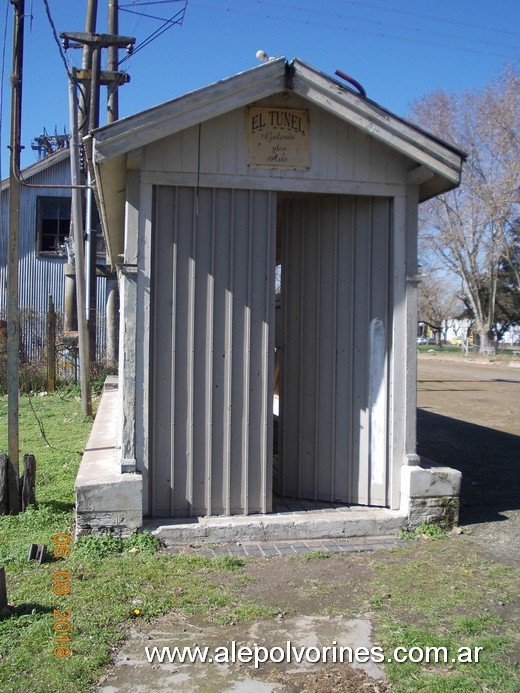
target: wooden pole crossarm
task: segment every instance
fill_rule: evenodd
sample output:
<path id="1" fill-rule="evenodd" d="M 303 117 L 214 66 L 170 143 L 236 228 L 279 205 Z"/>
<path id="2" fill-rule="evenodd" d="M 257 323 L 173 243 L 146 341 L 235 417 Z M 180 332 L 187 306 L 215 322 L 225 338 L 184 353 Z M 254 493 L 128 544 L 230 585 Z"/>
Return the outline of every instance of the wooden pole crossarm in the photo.
<path id="1" fill-rule="evenodd" d="M 105 86 L 113 84 L 121 85 L 130 82 L 130 76 L 127 72 L 108 71 L 102 70 L 99 74 L 99 83 Z M 83 81 L 90 81 L 92 78 L 92 74 L 91 70 L 80 69 L 76 71 L 76 79 Z"/>
<path id="2" fill-rule="evenodd" d="M 107 34 L 100 34 L 88 32 L 61 32 L 60 37 L 65 41 L 65 47 L 69 47 L 67 43 L 71 41 L 82 46 L 87 45 L 93 47 L 103 48 L 114 47 L 126 48 L 131 49 L 136 41 L 135 37 L 130 37 Z"/>

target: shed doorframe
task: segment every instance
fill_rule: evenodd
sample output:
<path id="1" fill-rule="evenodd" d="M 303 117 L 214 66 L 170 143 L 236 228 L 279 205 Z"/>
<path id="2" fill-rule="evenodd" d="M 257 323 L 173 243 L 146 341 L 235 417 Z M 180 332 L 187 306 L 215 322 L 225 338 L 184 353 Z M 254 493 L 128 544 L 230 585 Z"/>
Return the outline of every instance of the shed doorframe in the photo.
<path id="1" fill-rule="evenodd" d="M 152 363 L 150 423 L 150 515 L 167 517 L 220 514 L 246 514 L 272 511 L 272 401 L 274 370 L 274 285 L 276 229 L 280 222 L 280 207 L 286 204 L 286 194 L 265 191 L 205 189 L 164 186 L 155 188 L 153 235 L 154 245 L 152 268 Z M 390 359 L 393 328 L 392 323 L 391 269 L 392 265 L 392 199 L 328 195 L 295 194 L 288 197 L 316 205 L 320 251 L 314 254 L 322 264 L 325 252 L 329 258 L 321 268 L 315 267 L 319 275 L 330 260 L 332 270 L 327 287 L 321 286 L 313 309 L 317 315 L 321 305 L 330 304 L 329 290 L 332 285 L 333 317 L 326 339 L 334 352 L 348 345 L 353 352 L 362 350 L 353 340 L 356 313 L 370 312 L 371 320 L 362 326 L 368 346 L 375 341 L 384 344 L 384 358 L 374 367 L 374 352 L 369 349 L 359 362 L 349 361 L 350 377 L 328 375 L 326 386 L 333 410 L 339 398 L 350 400 L 350 416 L 333 420 L 332 431 L 336 438 L 327 442 L 330 459 L 327 466 L 327 451 L 320 449 L 313 466 L 314 484 L 310 490 L 301 486 L 303 466 L 298 462 L 291 468 L 283 461 L 281 495 L 336 502 L 389 506 L 390 450 Z M 245 195 L 251 203 L 246 214 L 248 227 L 247 254 L 250 263 L 258 255 L 251 244 L 258 224 L 270 227 L 268 248 L 263 261 L 264 325 L 267 329 L 262 339 L 268 350 L 264 356 L 260 406 L 262 435 L 259 439 L 261 470 L 258 475 L 250 458 L 253 448 L 250 442 L 252 420 L 250 407 L 244 398 L 240 416 L 241 438 L 239 444 L 241 463 L 232 467 L 230 420 L 225 424 L 221 442 L 223 464 L 219 466 L 218 455 L 214 453 L 214 423 L 210 415 L 194 435 L 197 424 L 189 416 L 183 430 L 164 447 L 159 430 L 166 425 L 178 430 L 180 420 L 155 399 L 165 370 L 170 369 L 177 384 L 170 386 L 171 402 L 184 387 L 185 409 L 193 412 L 201 400 L 206 414 L 215 406 L 209 388 L 197 399 L 187 384 L 203 374 L 214 376 L 214 343 L 199 362 L 193 356 L 196 341 L 205 333 L 206 342 L 215 326 L 215 314 L 200 321 L 200 299 L 207 305 L 213 299 L 214 281 L 202 286 L 197 283 L 194 258 L 198 249 L 210 240 L 212 251 L 196 261 L 205 263 L 211 277 L 219 251 L 215 247 L 216 206 L 210 214 L 208 205 L 224 195 L 229 195 L 225 225 L 237 225 L 236 200 Z M 180 326 L 173 321 L 169 347 L 158 332 L 157 317 L 168 303 L 173 314 L 178 288 L 178 258 L 173 248 L 168 258 L 156 241 L 164 231 L 164 219 L 173 213 L 172 203 L 179 190 L 190 196 L 189 213 L 184 209 L 183 216 L 190 224 L 185 281 L 188 296 L 182 310 L 187 340 L 182 346 L 184 353 L 181 369 L 174 333 Z M 376 308 L 377 300 L 369 292 L 368 303 L 359 300 L 362 293 L 360 270 L 355 271 L 361 258 L 384 295 L 384 301 Z M 248 361 L 252 338 L 251 323 L 239 323 L 243 333 L 240 392 L 248 388 Z M 287 391 L 287 355 L 285 343 L 282 347 L 285 362 L 281 378 L 281 422 L 282 456 L 287 456 L 285 395 Z M 225 388 L 222 405 L 236 411 L 236 388 L 228 370 L 221 385 Z M 229 295 L 222 339 L 228 339 L 228 350 L 232 354 L 233 310 Z M 346 296 L 357 301 L 343 325 L 338 326 L 337 315 Z M 166 506 L 157 504 L 158 484 L 162 484 L 161 473 L 173 494 Z M 269 201 L 265 206 L 265 222 L 259 221 L 251 202 L 258 195 Z M 158 298 L 168 263 L 173 277 L 170 295 Z M 385 441 L 376 443 L 370 437 L 376 415 Z M 359 375 L 357 385 L 352 379 L 357 367 L 367 380 L 364 394 L 359 393 Z M 327 223 L 334 228 L 332 245 L 324 249 L 323 244 Z M 386 256 L 384 278 L 373 259 L 381 256 L 382 242 Z M 320 388 L 321 376 L 314 381 L 318 385 L 315 416 L 319 418 L 323 394 Z M 365 248 L 360 239 L 367 229 L 378 228 L 379 240 L 370 232 L 370 241 Z M 198 444 L 203 452 L 197 473 L 194 465 L 193 450 Z M 345 253 L 351 257 L 351 273 L 343 271 L 340 260 Z M 181 502 L 174 500 L 174 474 L 182 487 Z M 383 374 L 383 389 L 369 380 L 374 372 Z M 227 249 L 244 260 L 244 256 L 227 238 Z M 181 473 L 175 462 L 181 454 L 186 457 L 186 466 Z M 374 414 L 373 392 L 378 393 L 379 414 Z M 337 234 L 342 222 L 351 228 L 349 234 Z M 211 229 L 208 237 L 201 236 L 201 223 Z M 160 190 L 168 190 L 169 201 L 161 200 Z M 343 347 L 337 343 L 338 330 L 343 331 Z M 299 479 L 296 486 L 286 481 L 291 475 Z M 249 278 L 245 292 L 251 298 L 252 286 Z M 302 453 L 302 436 L 298 435 L 298 455 Z M 356 410 L 356 400 L 364 399 L 364 406 Z M 372 456 L 382 453 L 386 459 L 377 461 Z M 326 479 L 324 492 L 322 479 L 324 468 Z M 357 426 L 365 432 L 358 438 Z M 285 314 L 283 332 L 288 331 Z M 201 370 L 195 362 L 204 364 Z M 374 472 L 377 465 L 380 478 Z M 298 280 L 302 286 L 303 273 Z M 232 498 L 240 498 L 238 505 Z"/>

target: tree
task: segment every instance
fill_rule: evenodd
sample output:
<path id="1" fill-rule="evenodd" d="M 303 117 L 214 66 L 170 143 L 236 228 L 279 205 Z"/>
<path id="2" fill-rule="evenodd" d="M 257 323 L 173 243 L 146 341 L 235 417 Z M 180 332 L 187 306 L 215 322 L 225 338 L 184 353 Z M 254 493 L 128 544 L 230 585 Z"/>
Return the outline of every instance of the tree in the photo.
<path id="1" fill-rule="evenodd" d="M 474 320 L 474 325 L 481 347 L 488 346 L 494 337 L 500 269 L 508 266 L 514 279 L 515 242 L 518 248 L 517 220 L 519 215 L 520 191 L 520 73 L 508 66 L 498 80 L 479 92 L 465 92 L 460 96 L 437 91 L 416 102 L 412 107 L 413 118 L 432 133 L 466 151 L 467 157 L 460 187 L 423 204 L 420 209 L 420 232 L 421 252 L 438 260 L 446 270 L 460 278 L 465 299 Z M 516 266 L 516 280 L 518 283 L 518 266 Z"/>
<path id="2" fill-rule="evenodd" d="M 495 333 L 498 340 L 514 325 L 520 324 L 520 220 L 517 220 L 511 234 L 512 240 L 499 266 L 497 277 L 497 286 L 495 320 Z"/>
<path id="3" fill-rule="evenodd" d="M 520 223 L 517 219 L 515 224 L 516 228 L 512 233 L 512 239 L 506 250 L 498 268 L 497 275 L 494 317 L 495 321 L 492 329 L 493 334 L 497 341 L 501 340 L 506 332 L 514 325 L 520 325 L 520 284 L 519 280 L 520 270 Z M 479 297 L 482 304 L 487 306 L 489 299 L 489 285 L 485 282 L 481 282 L 478 287 Z M 467 296 L 462 294 L 461 298 L 465 305 L 463 316 L 474 322 L 474 314 Z"/>
<path id="4" fill-rule="evenodd" d="M 418 296 L 418 316 L 419 320 L 429 326 L 432 331 L 436 333 L 437 339 L 437 343 L 441 346 L 448 320 L 461 312 L 460 300 L 453 289 L 442 275 L 434 272 L 428 272 L 423 278 L 419 285 Z"/>

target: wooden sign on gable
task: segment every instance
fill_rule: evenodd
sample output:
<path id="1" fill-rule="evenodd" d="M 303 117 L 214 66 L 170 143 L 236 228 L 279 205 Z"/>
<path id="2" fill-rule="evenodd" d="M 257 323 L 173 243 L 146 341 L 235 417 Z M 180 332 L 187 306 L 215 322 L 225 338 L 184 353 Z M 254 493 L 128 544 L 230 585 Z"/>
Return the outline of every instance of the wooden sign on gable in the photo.
<path id="1" fill-rule="evenodd" d="M 246 120 L 247 151 L 248 165 L 258 167 L 307 170 L 309 166 L 309 115 L 307 110 L 302 109 L 263 107 L 254 106 L 247 109 Z"/>

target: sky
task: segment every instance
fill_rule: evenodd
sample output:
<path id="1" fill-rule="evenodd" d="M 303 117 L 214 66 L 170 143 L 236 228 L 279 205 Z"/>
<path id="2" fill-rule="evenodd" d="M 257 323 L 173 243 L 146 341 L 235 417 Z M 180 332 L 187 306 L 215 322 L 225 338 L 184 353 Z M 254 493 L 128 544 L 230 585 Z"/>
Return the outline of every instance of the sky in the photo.
<path id="1" fill-rule="evenodd" d="M 455 93 L 482 88 L 494 80 L 506 64 L 520 63 L 520 0 L 339 0 L 136 0 L 120 0 L 120 35 L 136 37 L 136 51 L 119 66 L 130 74 L 130 82 L 119 89 L 121 118 L 256 66 L 258 49 L 273 57 L 298 58 L 331 76 L 339 69 L 355 78 L 365 89 L 368 97 L 401 117 L 407 117 L 412 102 L 437 89 Z M 49 134 L 68 132 L 68 90 L 66 65 L 81 66 L 81 51 L 70 49 L 62 57 L 49 20 L 49 13 L 57 32 L 84 32 L 87 0 L 25 0 L 24 68 L 22 94 L 22 168 L 37 161 L 37 153 L 31 149 L 31 141 L 46 129 Z M 11 2 L 4 0 L 0 15 L 1 140 L 0 161 L 2 179 L 8 175 L 13 15 Z M 97 33 L 107 33 L 108 0 L 98 0 Z M 177 22 L 166 26 L 166 31 L 146 45 L 145 40 L 175 16 Z M 100 124 L 106 123 L 106 95 L 102 92 Z"/>

